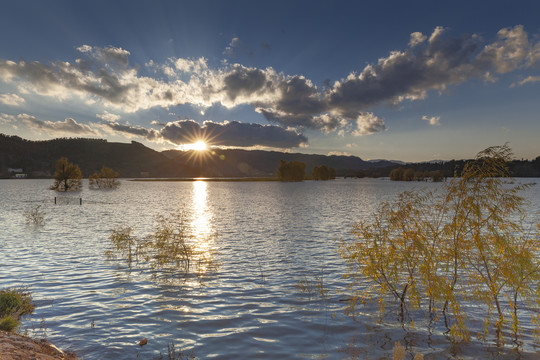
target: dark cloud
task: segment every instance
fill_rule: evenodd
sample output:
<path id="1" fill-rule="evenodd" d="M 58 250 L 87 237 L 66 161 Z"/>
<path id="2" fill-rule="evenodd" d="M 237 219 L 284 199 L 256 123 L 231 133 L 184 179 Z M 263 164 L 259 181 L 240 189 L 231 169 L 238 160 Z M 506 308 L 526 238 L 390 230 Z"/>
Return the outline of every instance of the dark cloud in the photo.
<path id="1" fill-rule="evenodd" d="M 137 126 L 133 126 L 128 124 L 123 125 L 116 122 L 108 122 L 103 124 L 104 127 L 109 128 L 115 131 L 128 134 L 139 136 L 143 137 L 149 140 L 155 140 L 161 138 L 159 132 L 153 129 L 148 129 L 141 127 Z"/>
<path id="2" fill-rule="evenodd" d="M 268 79 L 264 71 L 256 68 L 249 68 L 239 65 L 235 65 L 230 73 L 225 76 L 223 80 L 223 89 L 230 100 L 234 101 L 239 96 L 249 96 L 254 93 L 258 92 L 271 90 L 271 83 Z"/>
<path id="3" fill-rule="evenodd" d="M 215 144 L 227 146 L 249 147 L 258 146 L 280 148 L 291 148 L 298 147 L 308 142 L 307 138 L 293 130 L 288 130 L 278 126 L 270 125 L 251 124 L 234 121 L 223 123 L 218 123 L 207 121 L 203 125 L 210 134 L 215 134 Z"/>
<path id="4" fill-rule="evenodd" d="M 308 139 L 304 136 L 293 130 L 288 130 L 278 126 L 272 125 L 248 124 L 235 121 L 220 123 L 206 121 L 201 125 L 195 121 L 191 120 L 179 120 L 165 124 L 160 130 L 146 129 L 141 127 L 128 125 L 123 125 L 116 123 L 109 123 L 103 124 L 113 130 L 134 135 L 140 136 L 152 141 L 166 141 L 177 145 L 193 143 L 201 139 L 212 145 L 219 146 L 250 147 L 295 148 L 307 143 Z"/>

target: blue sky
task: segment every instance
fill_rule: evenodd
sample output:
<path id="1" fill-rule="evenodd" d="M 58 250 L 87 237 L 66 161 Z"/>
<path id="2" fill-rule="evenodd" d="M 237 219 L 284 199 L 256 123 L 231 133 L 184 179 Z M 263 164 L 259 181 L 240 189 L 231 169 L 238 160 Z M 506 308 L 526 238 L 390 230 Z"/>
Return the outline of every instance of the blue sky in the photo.
<path id="1" fill-rule="evenodd" d="M 0 22 L 0 132 L 34 140 L 61 137 L 94 137 L 123 142 L 134 140 L 158 150 L 182 148 L 202 137 L 215 146 L 325 154 L 351 154 L 367 159 L 381 158 L 408 161 L 469 158 L 488 146 L 509 143 L 518 159 L 540 156 L 540 2 L 536 1 L 380 1 L 376 2 L 344 1 L 2 1 Z"/>

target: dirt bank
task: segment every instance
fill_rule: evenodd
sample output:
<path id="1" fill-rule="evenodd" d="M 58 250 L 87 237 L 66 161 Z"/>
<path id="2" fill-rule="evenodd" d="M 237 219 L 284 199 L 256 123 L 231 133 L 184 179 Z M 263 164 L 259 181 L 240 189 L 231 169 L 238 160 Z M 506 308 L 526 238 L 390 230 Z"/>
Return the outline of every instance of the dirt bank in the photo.
<path id="1" fill-rule="evenodd" d="M 43 340 L 34 340 L 30 338 L 0 330 L 0 360 L 56 360 L 60 359 L 69 360 L 75 360 L 78 358 L 73 354 L 64 352 L 53 345 Z"/>

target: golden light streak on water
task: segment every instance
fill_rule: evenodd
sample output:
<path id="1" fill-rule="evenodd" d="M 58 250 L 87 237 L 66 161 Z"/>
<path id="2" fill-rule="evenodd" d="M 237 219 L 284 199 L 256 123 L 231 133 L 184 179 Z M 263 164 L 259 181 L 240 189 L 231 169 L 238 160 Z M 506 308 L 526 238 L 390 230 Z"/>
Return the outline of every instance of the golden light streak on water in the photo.
<path id="1" fill-rule="evenodd" d="M 194 241 L 194 250 L 196 254 L 196 258 L 198 262 L 197 267 L 197 271 L 200 275 L 204 275 L 209 270 L 208 266 L 210 261 L 214 259 L 213 245 L 214 239 L 214 235 L 211 222 L 212 216 L 211 211 L 208 207 L 207 200 L 207 182 L 203 181 L 193 181 L 192 202 L 192 215 L 190 226 Z"/>

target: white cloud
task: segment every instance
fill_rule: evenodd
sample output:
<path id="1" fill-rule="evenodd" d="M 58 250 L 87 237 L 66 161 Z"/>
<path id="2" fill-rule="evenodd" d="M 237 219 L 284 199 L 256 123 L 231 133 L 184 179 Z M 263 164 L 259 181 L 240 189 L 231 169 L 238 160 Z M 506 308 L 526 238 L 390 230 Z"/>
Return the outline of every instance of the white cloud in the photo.
<path id="1" fill-rule="evenodd" d="M 6 124 L 13 123 L 16 121 L 16 117 L 13 115 L 6 114 L 4 113 L 0 113 L 0 123 Z"/>
<path id="2" fill-rule="evenodd" d="M 386 129 L 385 122 L 384 124 L 384 119 L 377 116 L 372 113 L 365 113 L 358 116 L 356 120 L 357 129 L 351 133 L 355 136 L 360 136 L 367 135 L 382 131 Z"/>
<path id="3" fill-rule="evenodd" d="M 348 152 L 336 151 L 332 151 L 327 154 L 329 156 L 352 156 L 352 154 Z"/>
<path id="4" fill-rule="evenodd" d="M 42 131 L 53 136 L 57 136 L 73 134 L 82 135 L 98 135 L 98 132 L 87 125 L 77 123 L 73 118 L 67 118 L 63 121 L 43 121 L 38 119 L 34 116 L 23 113 L 18 115 L 17 114 L 17 119 L 23 122 L 30 128 L 34 130 Z"/>
<path id="5" fill-rule="evenodd" d="M 25 103 L 25 99 L 21 97 L 16 94 L 0 94 L 0 102 L 6 105 L 15 106 L 19 106 Z"/>
<path id="6" fill-rule="evenodd" d="M 528 77 L 516 83 L 511 84 L 510 88 L 511 87 L 522 86 L 525 84 L 530 83 L 540 82 L 540 76 L 528 76 Z"/>
<path id="7" fill-rule="evenodd" d="M 440 116 L 437 116 L 429 117 L 425 115 L 423 117 L 422 115 L 422 120 L 427 121 L 428 121 L 430 125 L 434 126 L 438 126 L 441 125 L 440 122 Z"/>
<path id="8" fill-rule="evenodd" d="M 96 117 L 109 122 L 117 122 L 121 117 L 120 115 L 109 113 L 108 111 L 104 111 L 104 113 L 102 114 L 96 114 Z"/>
<path id="9" fill-rule="evenodd" d="M 409 46 L 412 47 L 413 47 L 423 42 L 427 39 L 427 36 L 424 35 L 420 32 L 412 32 L 410 36 Z"/>
<path id="10" fill-rule="evenodd" d="M 231 57 L 232 57 L 236 54 L 235 53 L 234 49 L 239 47 L 241 44 L 241 42 L 239 38 L 238 37 L 234 37 L 229 44 L 225 49 L 222 54 Z"/>

